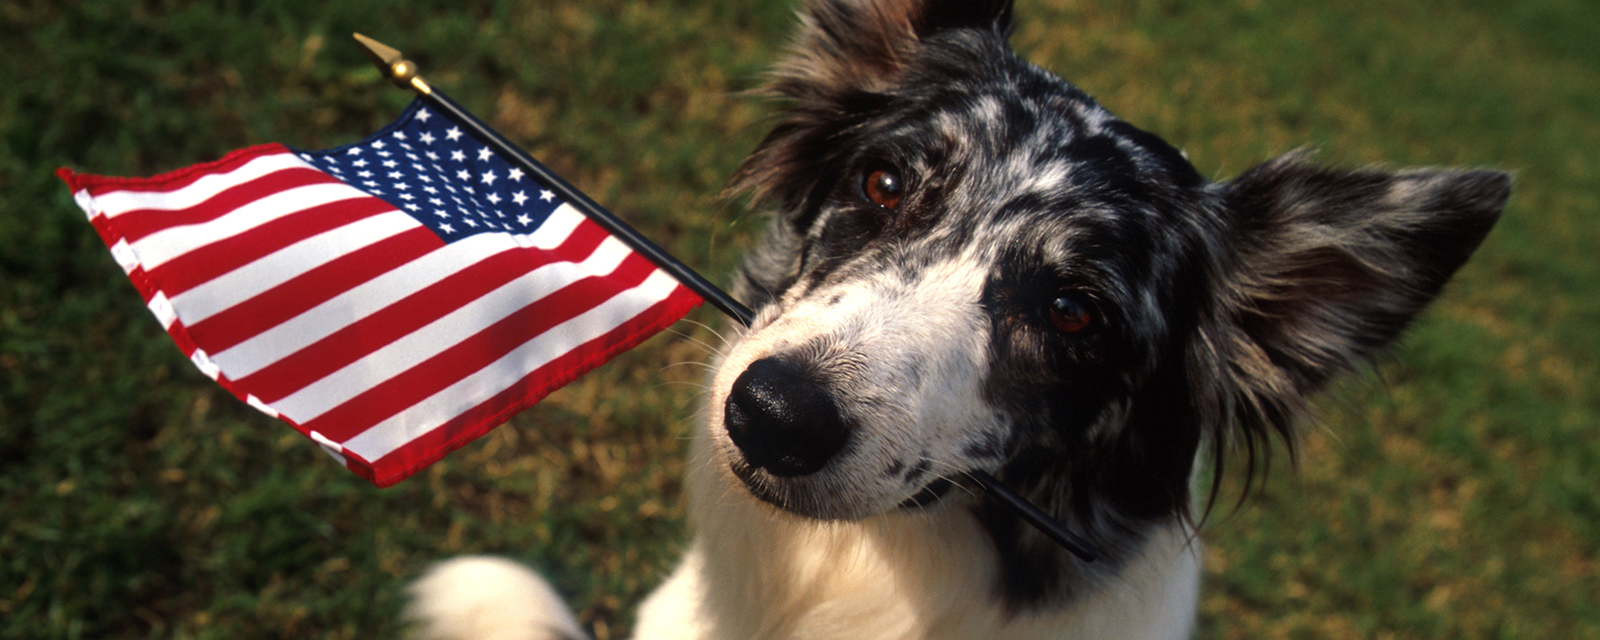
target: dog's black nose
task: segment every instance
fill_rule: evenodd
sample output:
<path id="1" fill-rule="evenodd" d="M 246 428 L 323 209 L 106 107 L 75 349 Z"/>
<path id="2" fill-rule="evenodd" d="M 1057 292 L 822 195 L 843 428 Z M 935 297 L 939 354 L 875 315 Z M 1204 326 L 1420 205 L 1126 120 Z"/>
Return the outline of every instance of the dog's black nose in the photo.
<path id="1" fill-rule="evenodd" d="M 766 358 L 752 363 L 735 381 L 725 405 L 724 425 L 730 437 L 751 465 L 781 477 L 808 475 L 819 470 L 842 449 L 850 434 L 836 404 L 816 381 L 797 365 L 775 358 Z"/>

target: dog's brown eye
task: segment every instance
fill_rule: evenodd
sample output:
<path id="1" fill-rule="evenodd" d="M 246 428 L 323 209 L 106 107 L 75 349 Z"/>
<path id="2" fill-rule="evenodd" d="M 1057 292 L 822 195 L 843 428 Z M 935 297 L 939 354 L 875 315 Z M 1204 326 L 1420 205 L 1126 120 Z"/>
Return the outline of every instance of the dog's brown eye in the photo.
<path id="1" fill-rule="evenodd" d="M 901 177 L 892 170 L 884 169 L 875 169 L 866 173 L 862 187 L 865 195 L 872 203 L 889 210 L 897 210 L 904 195 L 905 187 Z"/>
<path id="2" fill-rule="evenodd" d="M 1057 298 L 1051 303 L 1048 309 L 1048 317 L 1053 327 L 1064 333 L 1077 334 L 1088 330 L 1094 326 L 1096 320 L 1095 315 L 1090 305 L 1077 294 L 1068 294 Z"/>

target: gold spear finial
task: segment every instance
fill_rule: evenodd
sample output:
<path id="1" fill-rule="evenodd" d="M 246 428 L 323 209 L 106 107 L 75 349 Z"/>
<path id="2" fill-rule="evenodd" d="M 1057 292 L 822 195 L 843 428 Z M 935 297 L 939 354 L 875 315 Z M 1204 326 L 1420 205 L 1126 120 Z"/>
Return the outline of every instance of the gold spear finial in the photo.
<path id="1" fill-rule="evenodd" d="M 401 53 L 397 50 L 359 33 L 352 34 L 356 41 L 363 46 L 369 57 L 378 66 L 385 77 L 389 78 L 400 88 L 413 90 L 424 95 L 431 94 L 431 87 L 419 76 L 417 66 L 413 62 L 404 59 Z"/>

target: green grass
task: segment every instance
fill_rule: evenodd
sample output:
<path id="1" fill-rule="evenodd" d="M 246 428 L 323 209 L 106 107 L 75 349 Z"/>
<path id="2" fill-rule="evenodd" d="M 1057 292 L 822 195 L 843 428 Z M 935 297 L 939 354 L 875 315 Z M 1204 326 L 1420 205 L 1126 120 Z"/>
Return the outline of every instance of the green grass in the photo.
<path id="1" fill-rule="evenodd" d="M 469 551 L 508 554 L 546 570 L 603 639 L 625 633 L 634 603 L 669 569 L 684 536 L 678 479 L 699 386 L 709 331 L 688 322 L 599 370 L 415 478 L 380 492 L 337 466 L 285 426 L 255 413 L 203 378 L 170 345 L 51 173 L 58 165 L 101 174 L 150 174 L 214 158 L 234 148 L 273 140 L 313 149 L 353 141 L 389 121 L 409 97 L 383 84 L 347 35 L 358 30 L 404 49 L 432 80 L 595 197 L 710 275 L 726 274 L 760 222 L 713 194 L 761 133 L 763 106 L 740 97 L 782 46 L 792 23 L 787 3 L 711 0 L 217 2 L 0 0 L 0 358 L 0 638 L 379 638 L 399 636 L 400 587 L 433 560 Z M 1517 191 L 1504 221 L 1407 341 L 1377 368 L 1330 393 L 1308 435 L 1300 470 L 1276 469 L 1265 493 L 1210 519 L 1202 621 L 1206 638 L 1600 638 L 1600 257 L 1600 13 L 1585 0 L 1350 2 L 1023 0 L 1017 48 L 1089 90 L 1122 116 L 1166 136 L 1219 179 L 1292 147 L 1316 146 L 1333 162 L 1489 165 L 1518 171 Z M 706 309 L 693 318 L 723 324 Z"/>

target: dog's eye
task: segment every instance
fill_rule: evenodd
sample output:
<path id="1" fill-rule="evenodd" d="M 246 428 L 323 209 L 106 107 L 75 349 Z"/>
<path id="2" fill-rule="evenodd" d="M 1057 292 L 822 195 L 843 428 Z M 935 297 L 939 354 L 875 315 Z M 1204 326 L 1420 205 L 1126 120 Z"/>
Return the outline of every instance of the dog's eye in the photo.
<path id="1" fill-rule="evenodd" d="M 862 191 L 866 198 L 872 203 L 891 211 L 897 210 L 905 193 L 905 186 L 903 180 L 896 171 L 888 168 L 873 168 L 864 173 Z"/>
<path id="2" fill-rule="evenodd" d="M 1094 328 L 1097 322 L 1097 318 L 1091 302 L 1082 293 L 1070 292 L 1061 295 L 1052 301 L 1047 309 L 1048 319 L 1054 328 L 1066 334 L 1079 334 Z"/>

